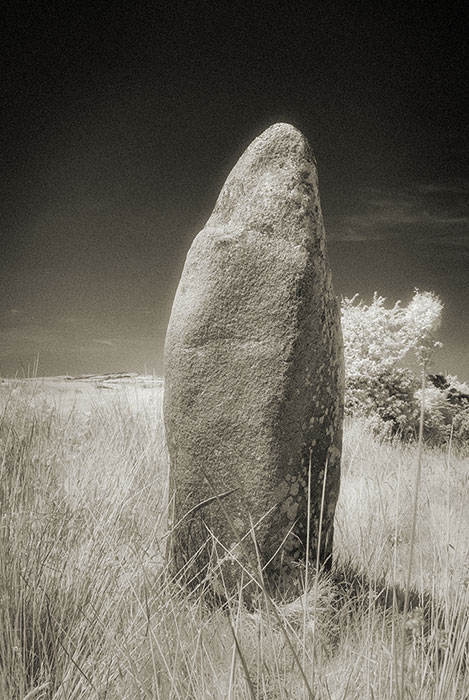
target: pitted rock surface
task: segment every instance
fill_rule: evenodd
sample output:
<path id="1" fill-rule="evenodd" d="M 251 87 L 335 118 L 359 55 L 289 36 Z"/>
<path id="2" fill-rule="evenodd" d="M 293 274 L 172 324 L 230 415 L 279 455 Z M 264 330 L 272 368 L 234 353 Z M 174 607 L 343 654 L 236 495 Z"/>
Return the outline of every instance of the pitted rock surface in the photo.
<path id="1" fill-rule="evenodd" d="M 334 513 L 339 490 L 343 403 L 343 354 L 338 303 L 334 295 L 327 261 L 315 159 L 305 137 L 289 124 L 275 124 L 259 136 L 247 149 L 226 180 L 209 221 L 195 239 L 188 254 L 172 310 L 165 346 L 165 385 L 164 414 L 170 461 L 170 489 L 173 503 L 171 556 L 174 568 L 194 585 L 209 578 L 216 592 L 234 592 L 243 572 L 236 559 L 248 568 L 257 557 L 249 531 L 253 522 L 265 580 L 274 593 L 278 586 L 285 588 L 296 562 L 305 560 L 308 516 L 308 480 L 310 476 L 310 554 L 312 561 L 331 562 Z M 324 506 L 320 518 L 325 473 Z M 321 528 L 320 552 L 317 537 Z"/>

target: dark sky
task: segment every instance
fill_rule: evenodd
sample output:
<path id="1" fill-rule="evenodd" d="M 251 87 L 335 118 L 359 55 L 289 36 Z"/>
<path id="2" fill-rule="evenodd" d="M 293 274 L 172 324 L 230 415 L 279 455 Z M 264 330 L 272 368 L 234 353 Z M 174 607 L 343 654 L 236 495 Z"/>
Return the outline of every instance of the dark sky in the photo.
<path id="1" fill-rule="evenodd" d="M 415 287 L 439 293 L 445 305 L 441 337 L 444 344 L 434 367 L 469 379 L 469 231 L 467 135 L 467 25 L 463 3 L 411 3 L 402 11 L 394 3 L 294 2 L 137 2 L 114 3 L 9 3 L 3 47 L 0 278 L 0 375 L 26 372 L 39 354 L 39 375 L 134 371 L 163 373 L 162 352 L 166 326 L 186 252 L 210 214 L 226 175 L 252 139 L 273 122 L 286 121 L 301 129 L 312 144 L 318 162 L 320 189 L 335 289 L 340 296 L 358 294 L 369 302 L 375 290 L 393 304 L 398 298 L 407 304 Z"/>

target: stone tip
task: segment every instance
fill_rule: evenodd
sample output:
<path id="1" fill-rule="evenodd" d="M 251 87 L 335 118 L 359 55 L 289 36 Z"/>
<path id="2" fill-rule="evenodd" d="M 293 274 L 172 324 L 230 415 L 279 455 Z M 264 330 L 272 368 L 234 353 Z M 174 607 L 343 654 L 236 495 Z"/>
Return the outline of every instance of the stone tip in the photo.
<path id="1" fill-rule="evenodd" d="M 271 125 L 252 141 L 229 174 L 221 191 L 207 226 L 212 227 L 226 226 L 236 221 L 236 226 L 244 225 L 249 228 L 260 225 L 259 221 L 267 216 L 273 223 L 274 229 L 285 216 L 285 207 L 296 215 L 305 210 L 313 210 L 318 198 L 316 164 L 313 153 L 306 138 L 297 128 L 288 123 L 279 122 Z M 314 187 L 303 190 L 305 183 Z M 302 205 L 298 204 L 301 199 Z"/>
<path id="2" fill-rule="evenodd" d="M 301 131 L 289 123 L 283 122 L 279 122 L 273 124 L 262 132 L 258 138 L 265 139 L 281 139 L 298 140 L 307 141 Z"/>
<path id="3" fill-rule="evenodd" d="M 251 167 L 256 163 L 255 170 L 260 161 L 264 168 L 268 162 L 274 169 L 276 163 L 280 160 L 288 159 L 296 162 L 303 159 L 314 162 L 314 157 L 307 139 L 298 128 L 284 122 L 279 122 L 270 126 L 251 142 L 250 146 L 246 150 L 231 173 L 237 172 L 240 165 L 244 169 L 249 162 Z"/>
<path id="4" fill-rule="evenodd" d="M 286 122 L 277 122 L 268 127 L 264 132 L 265 133 L 271 130 L 273 131 L 277 131 L 286 133 L 290 132 L 294 134 L 301 133 L 298 129 L 291 124 Z"/>

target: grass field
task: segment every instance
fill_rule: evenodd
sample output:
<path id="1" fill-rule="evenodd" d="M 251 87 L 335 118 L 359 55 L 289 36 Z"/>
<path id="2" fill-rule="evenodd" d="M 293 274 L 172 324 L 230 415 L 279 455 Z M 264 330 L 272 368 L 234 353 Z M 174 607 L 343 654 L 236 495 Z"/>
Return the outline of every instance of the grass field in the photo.
<path id="1" fill-rule="evenodd" d="M 469 698 L 469 461 L 447 450 L 424 449 L 417 507 L 417 521 L 408 614 L 404 615 L 404 588 L 408 577 L 417 446 L 379 442 L 360 421 L 346 423 L 342 486 L 336 517 L 335 562 L 331 576 L 310 576 L 304 597 L 278 605 L 261 596 L 258 609 L 247 611 L 237 600 L 224 610 L 208 610 L 202 598 L 181 592 L 164 567 L 168 465 L 162 423 L 162 383 L 153 379 L 103 378 L 5 381 L 0 384 L 0 694 L 1 700 L 44 700 L 231 699 L 284 700 L 305 698 L 382 700 Z"/>

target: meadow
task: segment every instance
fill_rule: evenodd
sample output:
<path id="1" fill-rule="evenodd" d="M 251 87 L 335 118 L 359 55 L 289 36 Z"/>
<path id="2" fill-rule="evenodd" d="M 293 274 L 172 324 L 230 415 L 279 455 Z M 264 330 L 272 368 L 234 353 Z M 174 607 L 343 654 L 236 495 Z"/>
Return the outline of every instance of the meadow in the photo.
<path id="1" fill-rule="evenodd" d="M 422 477 L 415 492 L 418 446 L 374 438 L 366 422 L 347 420 L 345 428 L 341 493 L 336 514 L 333 572 L 326 575 L 297 569 L 306 593 L 296 600 L 275 603 L 261 593 L 257 609 L 247 610 L 239 598 L 223 608 L 209 609 L 202 596 L 181 591 L 165 566 L 168 465 L 162 418 L 162 383 L 154 379 L 8 380 L 0 383 L 0 699 L 5 700 L 189 700 L 397 699 L 469 699 L 469 460 L 451 449 L 422 448 Z"/>

